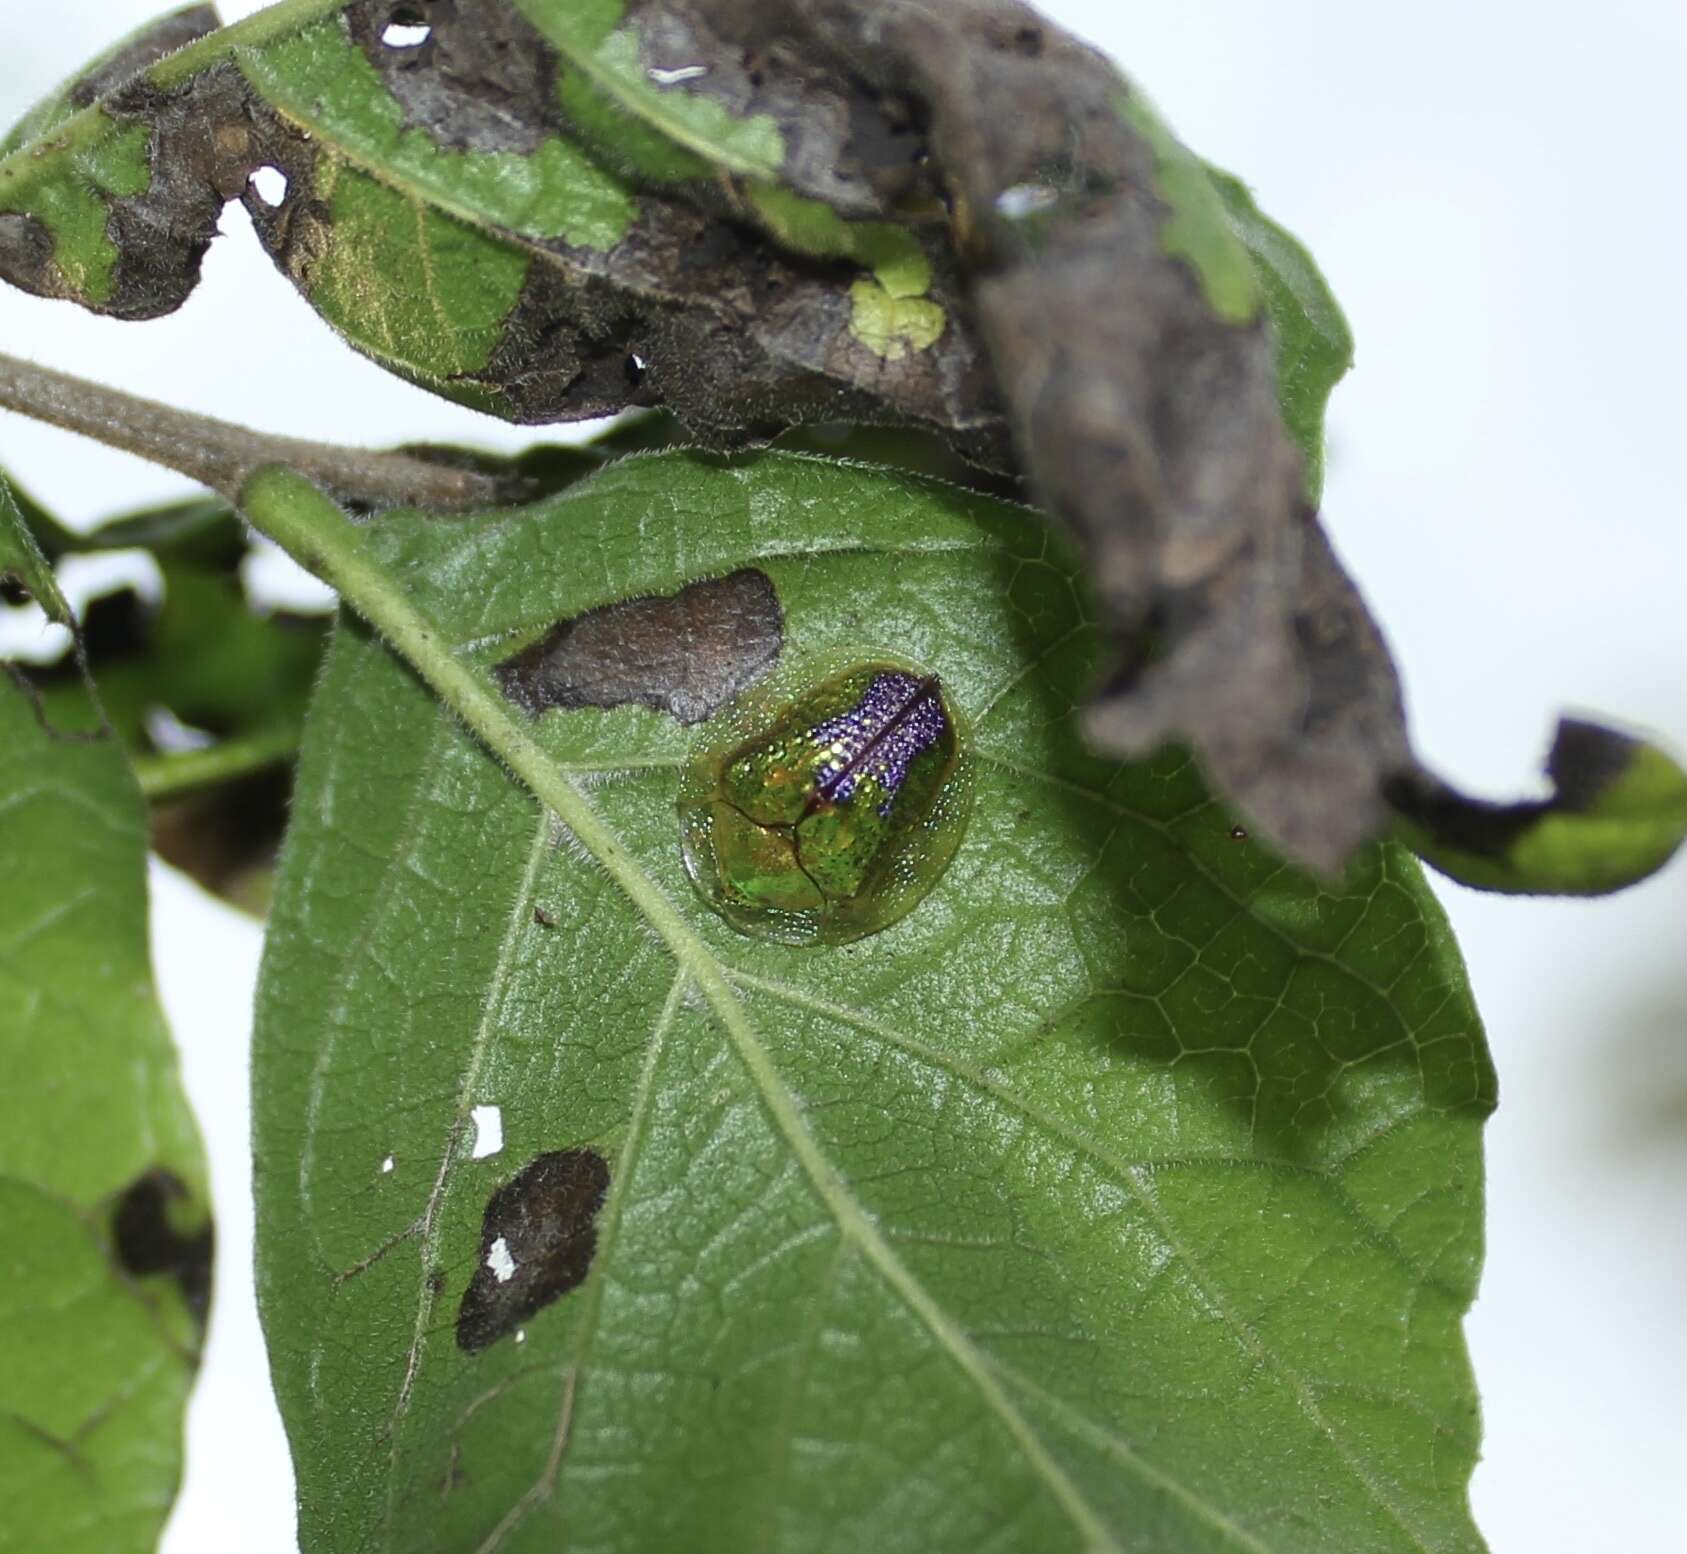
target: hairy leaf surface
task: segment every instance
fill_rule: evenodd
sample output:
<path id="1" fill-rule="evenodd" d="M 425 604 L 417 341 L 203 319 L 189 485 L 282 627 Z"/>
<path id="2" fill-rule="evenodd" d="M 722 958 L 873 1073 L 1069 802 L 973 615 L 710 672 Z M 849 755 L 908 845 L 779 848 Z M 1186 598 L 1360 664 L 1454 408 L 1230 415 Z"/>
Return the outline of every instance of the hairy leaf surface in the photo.
<path id="1" fill-rule="evenodd" d="M 0 1181 L 0 1243 L 7 1261 L 0 1316 L 0 1547 L 7 1554 L 141 1554 L 153 1548 L 180 1478 L 182 1417 L 198 1358 L 209 1290 L 211 1236 L 203 1157 L 150 978 L 145 888 L 146 820 L 140 794 L 117 739 L 98 733 L 85 698 L 76 718 L 48 725 L 27 686 L 0 670 Z"/>
<path id="2" fill-rule="evenodd" d="M 692 732 L 645 704 L 547 711 L 531 728 L 654 891 L 668 938 L 379 642 L 353 623 L 338 630 L 311 720 L 265 958 L 255 1055 L 261 1304 L 299 1472 L 305 1550 L 1011 1549 L 1475 1550 L 1463 1489 L 1476 1449 L 1475 1402 L 1459 1327 L 1480 1263 L 1480 1127 L 1494 1083 L 1459 961 L 1414 863 L 1394 847 L 1364 851 L 1340 888 L 1320 888 L 1241 834 L 1179 753 L 1123 768 L 1084 751 L 1076 717 L 1100 648 L 1078 565 L 1034 515 L 947 487 L 792 455 L 722 462 L 670 454 L 629 458 L 536 507 L 461 521 L 391 514 L 363 533 L 402 591 L 480 673 L 582 612 L 758 568 L 783 612 L 782 662 L 892 651 L 933 667 L 974 722 L 979 784 L 971 829 L 948 873 L 908 919 L 850 947 L 801 951 L 740 937 L 700 903 L 681 870 L 674 802 Z"/>

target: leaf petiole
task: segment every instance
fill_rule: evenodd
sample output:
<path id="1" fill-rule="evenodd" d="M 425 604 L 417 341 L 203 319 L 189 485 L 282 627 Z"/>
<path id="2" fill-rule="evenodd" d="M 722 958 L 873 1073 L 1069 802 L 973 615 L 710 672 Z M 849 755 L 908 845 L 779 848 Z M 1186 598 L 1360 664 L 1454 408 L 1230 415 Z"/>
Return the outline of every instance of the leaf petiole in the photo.
<path id="1" fill-rule="evenodd" d="M 290 722 L 219 741 L 205 749 L 174 752 L 157 756 L 135 758 L 133 765 L 144 796 L 150 801 L 170 799 L 194 791 L 244 778 L 293 759 L 297 752 L 301 731 L 298 723 Z"/>

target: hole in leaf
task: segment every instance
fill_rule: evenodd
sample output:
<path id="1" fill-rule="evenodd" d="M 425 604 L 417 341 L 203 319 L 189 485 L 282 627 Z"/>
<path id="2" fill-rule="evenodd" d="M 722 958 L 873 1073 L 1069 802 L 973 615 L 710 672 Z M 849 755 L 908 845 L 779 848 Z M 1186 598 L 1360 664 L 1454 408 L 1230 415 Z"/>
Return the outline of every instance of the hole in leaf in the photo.
<path id="1" fill-rule="evenodd" d="M 457 1344 L 466 1352 L 478 1352 L 514 1331 L 543 1308 L 584 1281 L 596 1249 L 596 1220 L 609 1186 L 609 1170 L 603 1157 L 591 1148 L 542 1153 L 487 1199 L 476 1270 L 461 1300 L 456 1327 Z"/>
<path id="2" fill-rule="evenodd" d="M 45 667 L 59 662 L 71 647 L 72 633 L 64 626 L 48 621 L 42 608 L 32 601 L 17 603 L 9 594 L 4 596 L 4 608 L 0 608 L 0 659 Z"/>
<path id="3" fill-rule="evenodd" d="M 282 170 L 272 165 L 267 165 L 255 169 L 250 176 L 251 187 L 259 200 L 272 209 L 279 208 L 286 200 L 290 187 L 288 178 Z"/>
<path id="4" fill-rule="evenodd" d="M 496 1105 L 479 1105 L 472 1108 L 471 1117 L 476 1129 L 476 1135 L 471 1154 L 474 1159 L 486 1158 L 496 1154 L 504 1147 L 501 1108 Z"/>
<path id="5" fill-rule="evenodd" d="M 212 733 L 185 723 L 168 706 L 156 705 L 147 709 L 144 715 L 144 731 L 154 749 L 163 754 L 181 753 L 208 749 L 215 745 L 216 739 Z"/>
<path id="6" fill-rule="evenodd" d="M 381 42 L 388 47 L 397 50 L 418 48 L 432 36 L 432 28 L 421 10 L 412 5 L 400 5 L 394 9 L 380 35 Z"/>

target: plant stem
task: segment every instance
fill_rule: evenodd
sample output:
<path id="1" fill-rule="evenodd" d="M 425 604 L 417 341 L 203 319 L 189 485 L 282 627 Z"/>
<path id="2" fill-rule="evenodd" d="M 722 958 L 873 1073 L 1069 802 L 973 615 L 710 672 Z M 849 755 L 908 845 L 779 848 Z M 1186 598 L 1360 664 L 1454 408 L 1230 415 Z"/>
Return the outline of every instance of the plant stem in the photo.
<path id="1" fill-rule="evenodd" d="M 301 733 L 298 723 L 287 724 L 224 740 L 204 749 L 177 752 L 159 756 L 134 758 L 133 764 L 143 795 L 150 801 L 170 799 L 198 789 L 240 779 L 290 760 L 296 754 Z"/>
<path id="2" fill-rule="evenodd" d="M 251 476 L 266 465 L 287 464 L 343 502 L 374 507 L 415 506 L 441 511 L 497 506 L 528 494 L 520 481 L 451 466 L 408 454 L 375 451 L 267 435 L 224 421 L 185 411 L 0 353 L 0 406 L 83 435 L 175 470 L 212 489 L 234 503 Z"/>

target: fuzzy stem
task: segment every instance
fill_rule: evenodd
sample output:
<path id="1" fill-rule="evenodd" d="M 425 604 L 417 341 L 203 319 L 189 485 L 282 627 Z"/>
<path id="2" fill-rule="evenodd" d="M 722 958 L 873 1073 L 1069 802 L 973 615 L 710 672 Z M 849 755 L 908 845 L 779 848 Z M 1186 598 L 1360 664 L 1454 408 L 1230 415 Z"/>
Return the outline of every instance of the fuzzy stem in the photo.
<path id="1" fill-rule="evenodd" d="M 220 741 L 208 748 L 133 759 L 134 768 L 144 796 L 153 801 L 171 799 L 193 791 L 246 777 L 291 760 L 296 755 L 302 731 L 297 723 L 291 723 Z"/>
<path id="2" fill-rule="evenodd" d="M 178 471 L 235 503 L 251 475 L 264 466 L 285 463 L 343 502 L 372 507 L 417 506 L 440 512 L 499 506 L 527 493 L 513 489 L 519 482 L 402 453 L 383 452 L 267 435 L 227 422 L 182 410 L 0 353 L 0 406 L 80 434 Z"/>

